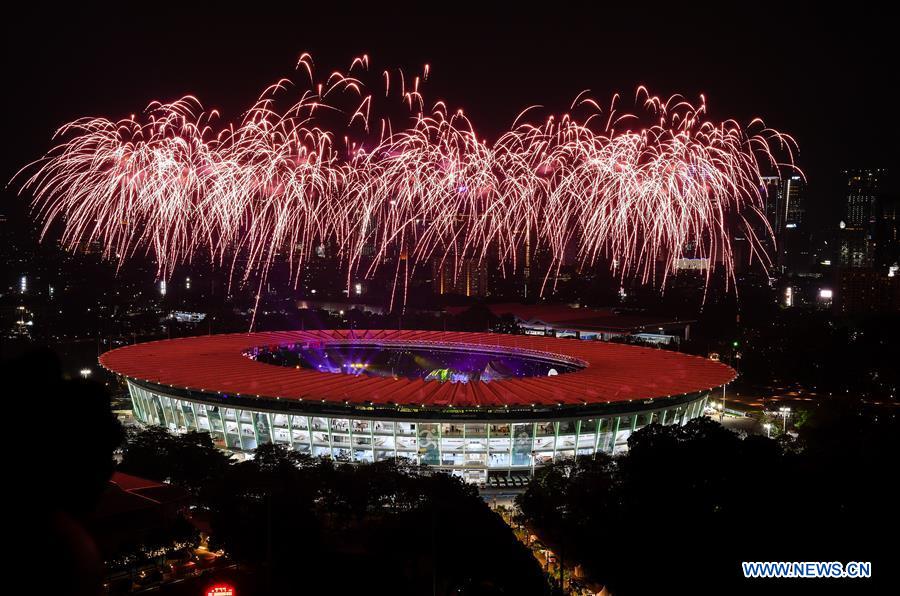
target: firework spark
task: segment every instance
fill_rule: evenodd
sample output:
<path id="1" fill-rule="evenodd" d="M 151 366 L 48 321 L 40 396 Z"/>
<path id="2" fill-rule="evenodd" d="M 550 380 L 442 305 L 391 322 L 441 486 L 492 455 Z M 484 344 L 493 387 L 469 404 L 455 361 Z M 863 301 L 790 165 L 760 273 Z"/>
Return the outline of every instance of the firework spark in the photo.
<path id="1" fill-rule="evenodd" d="M 416 266 L 437 259 L 456 265 L 465 258 L 496 259 L 503 269 L 515 269 L 526 240 L 549 257 L 545 280 L 552 280 L 570 252 L 581 268 L 608 262 L 616 275 L 655 279 L 664 287 L 678 257 L 692 256 L 723 264 L 730 280 L 735 275 L 731 237 L 737 227 L 750 238 L 753 258 L 768 262 L 760 233 L 772 235 L 765 222 L 761 172 L 794 168 L 794 139 L 755 120 L 745 127 L 732 120 L 717 123 L 708 119 L 704 97 L 695 105 L 677 96 L 664 100 L 638 88 L 635 113 L 619 113 L 615 96 L 606 110 L 583 93 L 573 102 L 571 113 L 537 123 L 526 121 L 532 110 L 525 110 L 510 129 L 492 143 L 480 138 L 462 111 L 453 112 L 441 101 L 426 110 L 421 88 L 431 68 L 411 79 L 398 70 L 381 73 L 384 94 L 370 93 L 363 81 L 370 65 L 367 55 L 355 59 L 346 73 L 334 72 L 319 80 L 310 55 L 303 54 L 297 66 L 310 80 L 306 89 L 282 79 L 265 90 L 239 123 L 224 126 L 193 97 L 150 105 L 143 115 L 114 122 L 104 118 L 81 118 L 62 127 L 55 137 L 62 140 L 45 157 L 24 168 L 22 189 L 33 192 L 35 213 L 46 234 L 55 221 L 64 221 L 61 244 L 72 251 L 85 242 L 100 242 L 105 256 L 120 265 L 139 252 L 154 257 L 160 278 L 169 278 L 175 268 L 203 252 L 244 282 L 257 276 L 261 284 L 277 258 L 287 259 L 294 284 L 318 245 L 336 245 L 349 282 L 357 275 L 371 276 L 392 262 L 395 289 L 403 291 Z M 395 129 L 389 117 L 378 115 L 381 102 L 386 112 L 402 105 L 406 125 Z"/>

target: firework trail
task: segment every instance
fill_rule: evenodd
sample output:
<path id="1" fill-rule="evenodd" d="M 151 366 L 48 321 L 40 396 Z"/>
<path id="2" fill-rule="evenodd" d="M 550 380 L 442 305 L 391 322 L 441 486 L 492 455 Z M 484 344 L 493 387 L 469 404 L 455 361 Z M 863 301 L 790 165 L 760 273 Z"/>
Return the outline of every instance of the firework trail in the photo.
<path id="1" fill-rule="evenodd" d="M 175 268 L 204 252 L 244 283 L 255 275 L 261 286 L 277 258 L 288 261 L 294 285 L 318 245 L 336 246 L 349 283 L 356 274 L 370 277 L 389 262 L 393 268 L 395 299 L 405 300 L 406 283 L 418 265 L 437 259 L 458 267 L 465 258 L 496 259 L 501 268 L 514 270 L 527 238 L 549 258 L 544 284 L 555 278 L 569 251 L 582 268 L 608 262 L 616 275 L 665 284 L 680 256 L 706 258 L 723 264 L 730 280 L 735 276 L 731 235 L 738 228 L 751 240 L 751 258 L 769 262 L 757 229 L 769 237 L 760 172 L 794 168 L 794 139 L 755 120 L 745 127 L 732 120 L 717 123 L 707 118 L 704 97 L 695 105 L 678 96 L 663 100 L 638 87 L 635 113 L 619 113 L 616 96 L 605 110 L 583 92 L 573 103 L 570 114 L 529 123 L 529 108 L 492 144 L 479 137 L 466 116 L 438 101 L 428 109 L 420 89 L 430 70 L 410 79 L 399 71 L 384 71 L 379 79 L 384 92 L 372 93 L 362 80 L 370 69 L 367 55 L 355 59 L 348 70 L 317 79 L 311 56 L 303 54 L 297 65 L 309 82 L 303 89 L 284 79 L 267 88 L 238 124 L 223 125 L 192 96 L 170 103 L 153 102 L 142 116 L 115 122 L 102 118 L 81 118 L 62 127 L 54 137 L 61 140 L 46 156 L 23 169 L 22 189 L 32 192 L 35 216 L 43 223 L 43 237 L 55 222 L 64 221 L 61 244 L 71 251 L 86 242 L 100 242 L 105 257 L 121 265 L 138 253 L 150 254 L 157 262 L 159 278 L 169 278 Z M 387 113 L 402 106 L 404 126 L 395 128 Z"/>

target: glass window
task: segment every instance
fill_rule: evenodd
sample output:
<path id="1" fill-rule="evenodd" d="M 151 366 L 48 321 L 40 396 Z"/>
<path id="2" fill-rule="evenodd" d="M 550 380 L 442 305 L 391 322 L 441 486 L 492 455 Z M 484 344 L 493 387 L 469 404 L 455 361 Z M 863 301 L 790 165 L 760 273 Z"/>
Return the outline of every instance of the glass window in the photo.
<path id="1" fill-rule="evenodd" d="M 415 423 L 398 422 L 400 423 L 396 423 L 396 431 L 398 435 L 403 435 L 414 436 L 416 433 L 416 427 Z"/>
<path id="2" fill-rule="evenodd" d="M 533 424 L 513 424 L 512 465 L 520 466 L 531 465 L 531 456 L 533 448 Z"/>
<path id="3" fill-rule="evenodd" d="M 393 450 L 385 450 L 375 449 L 375 461 L 382 461 L 394 458 L 395 455 Z"/>
<path id="4" fill-rule="evenodd" d="M 546 437 L 539 437 L 535 438 L 534 443 L 534 451 L 542 450 L 546 450 L 553 451 L 555 444 L 555 437 L 551 436 Z"/>
<path id="5" fill-rule="evenodd" d="M 439 443 L 438 424 L 418 424 L 418 448 L 421 464 L 437 465 L 439 461 Z"/>
<path id="6" fill-rule="evenodd" d="M 348 433 L 350 428 L 349 419 L 331 419 L 331 431 L 334 432 L 344 433 Z"/>
<path id="7" fill-rule="evenodd" d="M 442 424 L 441 432 L 443 437 L 463 437 L 463 424 L 451 423 Z"/>
<path id="8" fill-rule="evenodd" d="M 509 454 L 504 452 L 500 452 L 496 453 L 492 452 L 489 456 L 489 467 L 508 467 L 510 459 L 509 458 Z"/>
<path id="9" fill-rule="evenodd" d="M 537 428 L 537 436 L 555 436 L 556 432 L 555 427 L 555 423 L 551 422 L 540 422 L 536 424 Z"/>
<path id="10" fill-rule="evenodd" d="M 465 436 L 477 438 L 486 437 L 487 426 L 484 424 L 465 424 Z"/>
<path id="11" fill-rule="evenodd" d="M 393 434 L 394 430 L 394 423 L 391 421 L 374 421 L 373 427 L 375 434 L 385 433 L 386 434 Z"/>
<path id="12" fill-rule="evenodd" d="M 498 439 L 492 437 L 489 441 L 489 445 L 491 453 L 501 451 L 508 452 L 510 448 L 510 440 L 507 438 L 502 438 Z"/>
<path id="13" fill-rule="evenodd" d="M 393 450 L 395 445 L 394 441 L 394 437 L 391 435 L 382 436 L 376 435 L 374 439 L 374 446 L 377 448 L 383 448 Z"/>
<path id="14" fill-rule="evenodd" d="M 510 425 L 506 423 L 499 424 L 491 424 L 489 427 L 490 437 L 497 437 L 504 436 L 508 437 L 510 433 Z"/>
<path id="15" fill-rule="evenodd" d="M 576 421 L 572 420 L 566 421 L 560 421 L 558 433 L 559 435 L 570 434 L 574 435 L 576 431 Z"/>
<path id="16" fill-rule="evenodd" d="M 462 453 L 464 449 L 464 443 L 463 439 L 449 438 L 442 438 L 441 443 L 441 448 L 443 452 L 452 451 Z"/>
<path id="17" fill-rule="evenodd" d="M 264 413 L 260 413 L 254 412 L 253 415 L 254 421 L 257 431 L 257 435 L 258 439 L 261 444 L 267 444 L 272 442 L 271 436 L 271 432 L 269 424 L 268 415 Z"/>
<path id="18" fill-rule="evenodd" d="M 353 451 L 353 460 L 360 462 L 373 462 L 373 452 L 369 449 L 357 449 Z"/>

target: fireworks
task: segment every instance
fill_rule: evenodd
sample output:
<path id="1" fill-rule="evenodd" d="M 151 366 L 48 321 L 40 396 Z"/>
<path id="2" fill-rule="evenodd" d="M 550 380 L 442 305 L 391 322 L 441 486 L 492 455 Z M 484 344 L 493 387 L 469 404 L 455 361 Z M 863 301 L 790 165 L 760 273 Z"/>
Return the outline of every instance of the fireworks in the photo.
<path id="1" fill-rule="evenodd" d="M 529 110 L 492 143 L 480 138 L 462 111 L 451 112 L 441 101 L 428 108 L 420 89 L 430 69 L 411 79 L 398 71 L 385 71 L 378 80 L 383 92 L 374 93 L 362 82 L 369 70 L 368 56 L 355 59 L 347 73 L 336 72 L 318 81 L 310 56 L 302 55 L 297 67 L 310 81 L 305 91 L 285 79 L 267 88 L 239 123 L 224 126 L 192 96 L 172 103 L 151 103 L 144 115 L 115 122 L 102 118 L 82 118 L 64 126 L 56 133 L 61 143 L 25 170 L 23 188 L 33 192 L 35 215 L 43 222 L 45 235 L 53 223 L 63 220 L 62 245 L 71 250 L 85 242 L 100 242 L 106 257 L 121 265 L 137 253 L 149 253 L 158 264 L 158 275 L 165 280 L 176 267 L 203 253 L 245 282 L 256 276 L 262 283 L 276 259 L 286 259 L 296 284 L 305 263 L 320 244 L 336 247 L 349 284 L 358 275 L 370 277 L 381 267 L 391 267 L 395 289 L 403 291 L 416 266 L 437 259 L 460 264 L 463 258 L 495 259 L 504 271 L 517 269 L 525 242 L 547 256 L 545 284 L 569 257 L 582 268 L 608 262 L 618 277 L 635 276 L 665 285 L 677 257 L 692 256 L 722 263 L 733 278 L 732 235 L 737 227 L 749 237 L 755 258 L 768 261 L 757 231 L 766 229 L 760 171 L 793 168 L 794 140 L 754 119 L 746 128 L 732 120 L 716 123 L 707 118 L 704 98 L 696 106 L 677 96 L 664 101 L 639 87 L 635 114 L 619 114 L 616 97 L 606 109 L 582 93 L 573 104 L 571 114 L 528 123 Z M 402 108 L 403 127 L 384 114 Z"/>

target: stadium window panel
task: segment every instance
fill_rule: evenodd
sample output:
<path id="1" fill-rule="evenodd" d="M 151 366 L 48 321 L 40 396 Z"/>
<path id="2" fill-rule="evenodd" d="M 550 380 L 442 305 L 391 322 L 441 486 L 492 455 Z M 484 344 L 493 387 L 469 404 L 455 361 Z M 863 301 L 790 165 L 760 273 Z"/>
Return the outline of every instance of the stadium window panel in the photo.
<path id="1" fill-rule="evenodd" d="M 394 422 L 390 421 L 375 421 L 373 426 L 374 434 L 389 434 L 393 435 L 394 429 Z"/>
<path id="2" fill-rule="evenodd" d="M 450 438 L 452 439 L 442 438 L 441 445 L 441 449 L 445 452 L 449 451 L 462 453 L 464 449 L 464 441 L 461 439 Z"/>
<path id="3" fill-rule="evenodd" d="M 350 429 L 349 419 L 331 419 L 331 430 L 334 434 L 335 432 L 342 433 L 348 433 Z"/>
<path id="4" fill-rule="evenodd" d="M 510 447 L 510 439 L 506 438 L 494 438 L 492 437 L 489 441 L 489 447 L 491 453 L 498 452 L 503 452 L 508 454 Z"/>
<path id="5" fill-rule="evenodd" d="M 257 433 L 257 439 L 260 444 L 267 444 L 272 442 L 271 434 L 271 430 L 269 425 L 268 414 L 264 413 L 258 413 L 254 412 L 253 415 L 255 425 Z"/>
<path id="6" fill-rule="evenodd" d="M 416 433 L 416 424 L 414 423 L 398 422 L 400 423 L 396 423 L 396 433 L 399 435 L 414 436 Z"/>
<path id="7" fill-rule="evenodd" d="M 466 450 L 472 452 L 487 452 L 487 439 L 466 439 Z"/>
<path id="8" fill-rule="evenodd" d="M 487 458 L 487 454 L 484 452 L 472 452 L 470 451 L 465 454 L 465 465 L 482 466 L 486 464 Z"/>
<path id="9" fill-rule="evenodd" d="M 181 409 L 183 413 L 185 424 L 188 430 L 193 430 L 197 428 L 196 419 L 195 420 L 194 410 L 191 402 L 181 402 Z"/>
<path id="10" fill-rule="evenodd" d="M 376 435 L 374 439 L 374 446 L 377 448 L 389 449 L 389 450 L 393 451 L 395 444 L 394 438 L 392 435 L 382 436 Z"/>
<path id="11" fill-rule="evenodd" d="M 418 450 L 421 464 L 437 465 L 439 461 L 439 432 L 437 424 L 418 424 Z"/>
<path id="12" fill-rule="evenodd" d="M 396 440 L 398 450 L 404 450 L 415 451 L 417 448 L 416 439 L 413 437 L 400 437 L 398 436 Z"/>
<path id="13" fill-rule="evenodd" d="M 547 465 L 553 461 L 553 451 L 547 452 L 539 452 L 535 454 L 535 465 Z"/>
<path id="14" fill-rule="evenodd" d="M 567 420 L 565 421 L 560 421 L 559 426 L 558 435 L 574 435 L 576 431 L 576 421 L 572 420 Z"/>
<path id="15" fill-rule="evenodd" d="M 353 457 L 354 461 L 363 462 L 373 462 L 373 452 L 368 449 L 356 449 L 353 453 Z"/>
<path id="16" fill-rule="evenodd" d="M 496 453 L 492 452 L 489 456 L 489 467 L 508 467 L 510 464 L 510 457 L 508 451 L 506 452 L 498 452 Z"/>
<path id="17" fill-rule="evenodd" d="M 537 430 L 537 436 L 541 437 L 548 436 L 555 437 L 556 433 L 556 426 L 554 422 L 540 422 L 536 424 Z"/>
<path id="18" fill-rule="evenodd" d="M 500 437 L 502 436 L 509 437 L 510 433 L 510 425 L 507 423 L 500 424 L 489 424 L 489 432 L 491 437 Z"/>
<path id="19" fill-rule="evenodd" d="M 513 440 L 512 447 L 512 466 L 527 466 L 532 464 L 531 456 L 534 446 L 534 431 L 534 425 L 530 423 L 525 424 L 514 424 L 512 430 Z"/>
<path id="20" fill-rule="evenodd" d="M 481 438 L 486 436 L 487 424 L 475 424 L 467 423 L 465 426 L 465 436 L 468 438 Z"/>
<path id="21" fill-rule="evenodd" d="M 555 437 L 551 435 L 552 436 L 540 437 L 535 438 L 534 443 L 534 450 L 548 450 L 552 451 L 554 449 L 555 441 Z"/>
<path id="22" fill-rule="evenodd" d="M 234 434 L 225 434 L 226 444 L 229 449 L 236 450 L 241 450 L 241 445 L 239 437 L 236 433 Z"/>
<path id="23" fill-rule="evenodd" d="M 463 437 L 463 424 L 451 423 L 446 423 L 441 425 L 441 430 L 442 436 L 446 437 L 450 436 L 455 437 Z"/>

